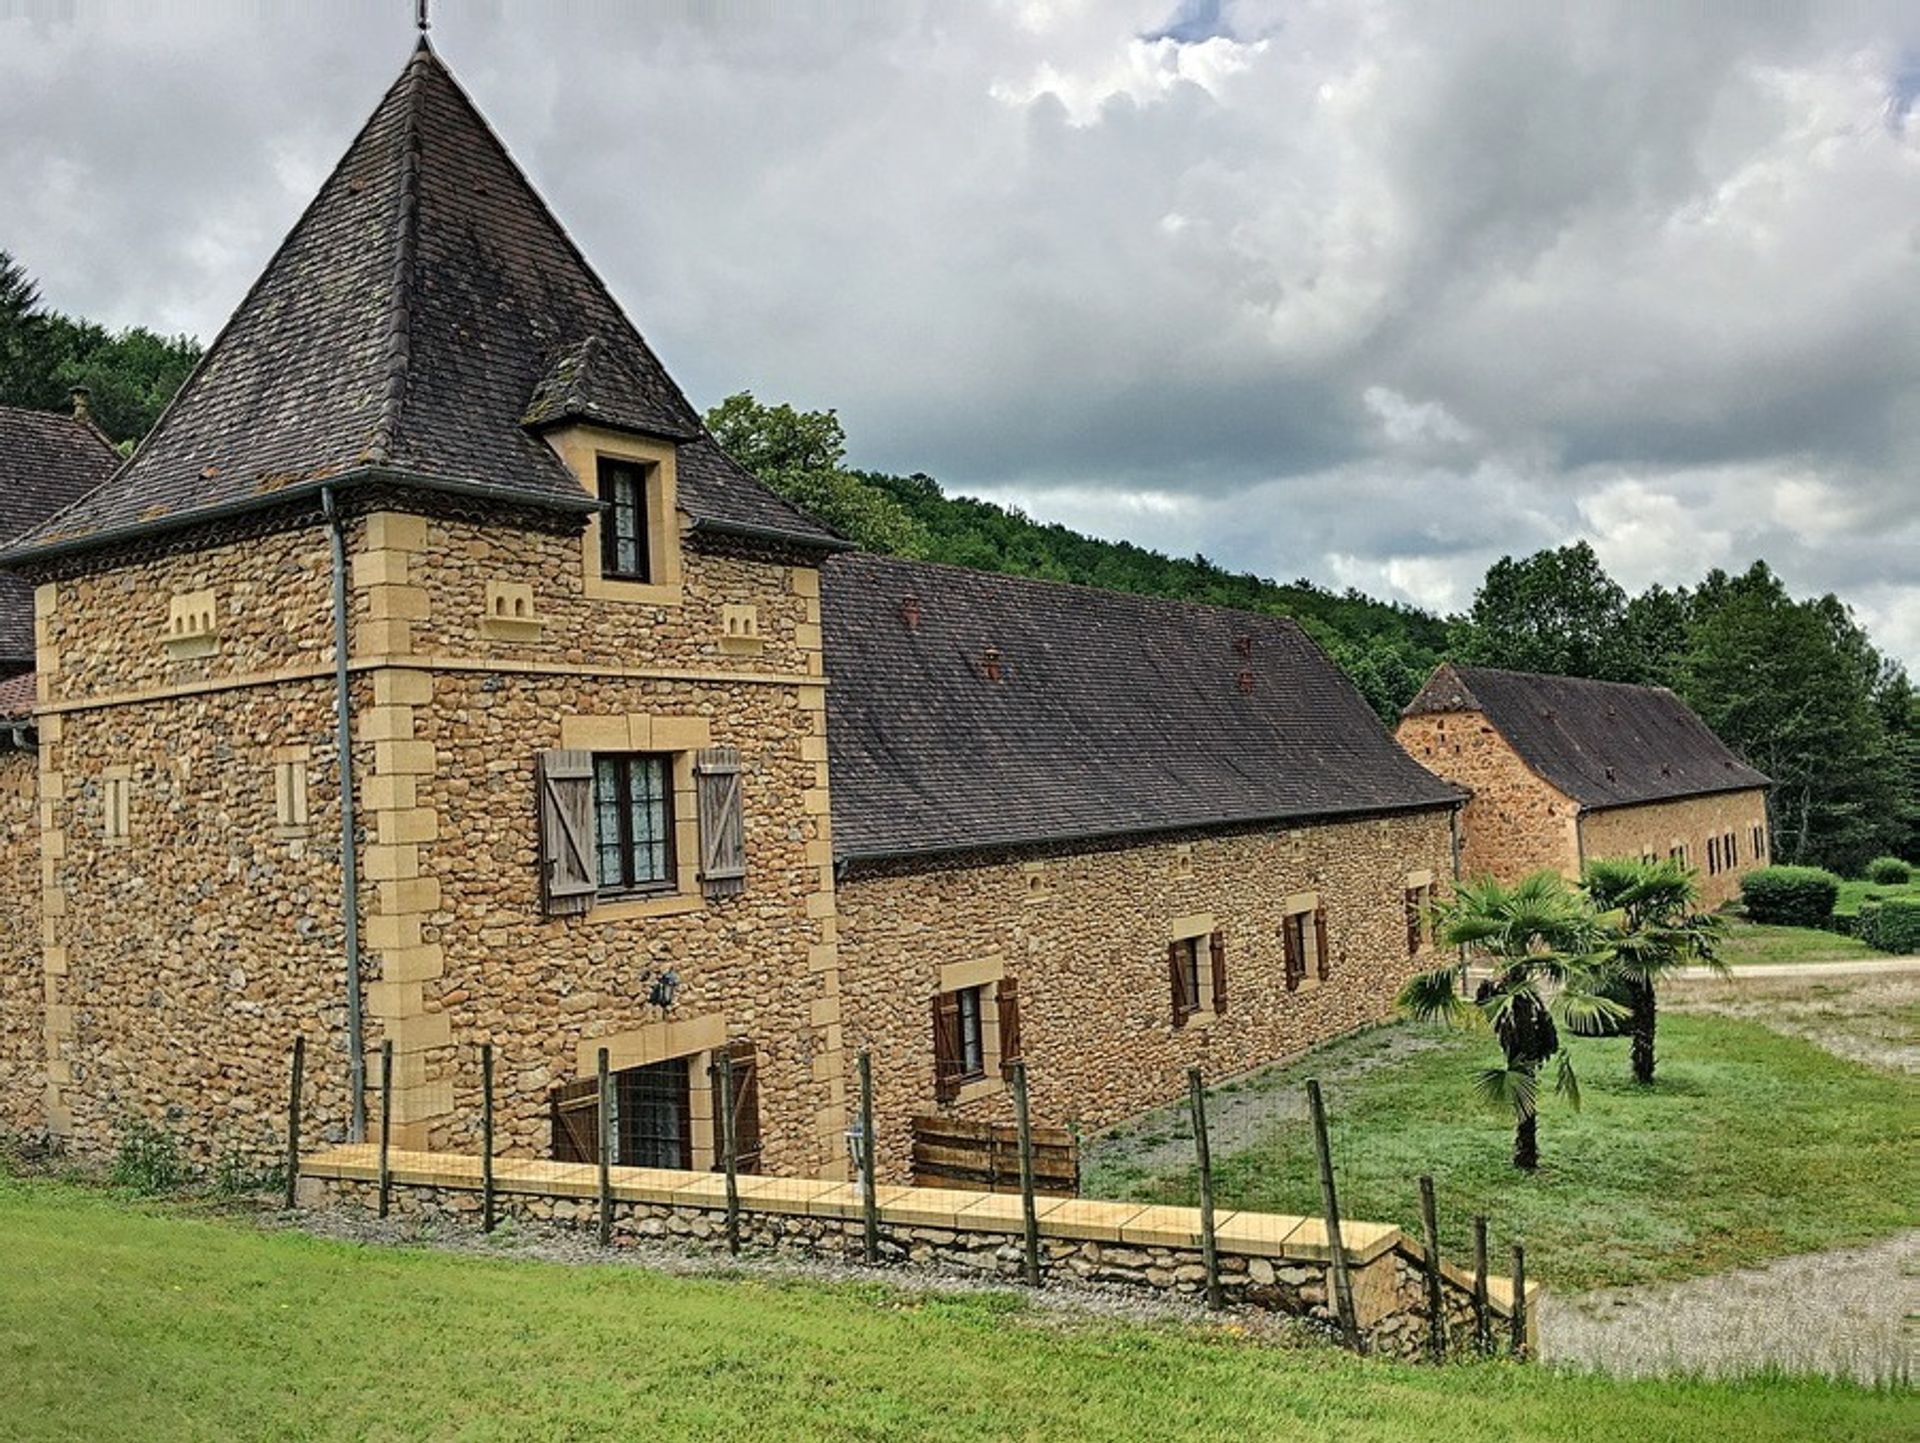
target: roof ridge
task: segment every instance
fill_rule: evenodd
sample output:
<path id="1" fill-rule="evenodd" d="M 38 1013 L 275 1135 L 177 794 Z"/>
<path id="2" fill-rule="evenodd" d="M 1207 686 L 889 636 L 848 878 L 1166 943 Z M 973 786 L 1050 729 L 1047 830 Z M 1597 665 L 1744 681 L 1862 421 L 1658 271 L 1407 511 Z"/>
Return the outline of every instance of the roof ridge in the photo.
<path id="1" fill-rule="evenodd" d="M 388 302 L 386 392 L 366 459 L 376 465 L 392 464 L 411 368 L 411 303 L 417 244 L 419 202 L 421 75 L 427 65 L 439 62 L 423 34 L 406 69 L 400 167 L 396 203 L 396 236 Z"/>
<path id="2" fill-rule="evenodd" d="M 1150 593 L 1134 592 L 1096 584 L 1030 576 L 955 563 L 866 551 L 851 551 L 834 558 L 835 562 L 850 561 L 876 561 L 894 565 L 986 577 L 997 581 L 1023 584 L 1039 589 L 1088 593 L 1183 611 L 1215 613 L 1282 624 L 1311 641 L 1311 636 L 1298 618 L 1284 613 L 1259 612 L 1212 602 L 1196 601 Z"/>

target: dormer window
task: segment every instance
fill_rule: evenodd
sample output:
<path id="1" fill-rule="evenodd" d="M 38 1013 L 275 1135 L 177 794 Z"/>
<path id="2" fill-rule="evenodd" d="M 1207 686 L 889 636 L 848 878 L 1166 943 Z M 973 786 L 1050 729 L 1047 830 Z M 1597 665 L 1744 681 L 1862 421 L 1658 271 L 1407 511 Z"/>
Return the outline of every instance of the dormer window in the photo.
<path id="1" fill-rule="evenodd" d="M 648 486 L 650 467 L 634 462 L 603 457 L 598 462 L 598 492 L 608 509 L 602 519 L 602 574 L 608 578 L 640 582 L 651 581 L 650 550 L 648 531 Z"/>

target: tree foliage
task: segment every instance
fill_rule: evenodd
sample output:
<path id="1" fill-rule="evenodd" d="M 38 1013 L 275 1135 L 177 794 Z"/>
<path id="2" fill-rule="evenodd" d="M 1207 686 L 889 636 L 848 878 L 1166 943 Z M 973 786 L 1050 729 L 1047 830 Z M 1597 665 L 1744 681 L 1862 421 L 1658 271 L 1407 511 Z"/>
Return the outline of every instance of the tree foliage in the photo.
<path id="1" fill-rule="evenodd" d="M 146 433 L 201 356 L 201 346 L 189 336 L 163 337 L 138 326 L 114 333 L 97 324 L 46 310 L 29 275 L 6 251 L 0 249 L 0 404 L 44 410 L 66 410 L 74 387 L 88 388 L 94 421 L 114 441 L 130 446 Z"/>

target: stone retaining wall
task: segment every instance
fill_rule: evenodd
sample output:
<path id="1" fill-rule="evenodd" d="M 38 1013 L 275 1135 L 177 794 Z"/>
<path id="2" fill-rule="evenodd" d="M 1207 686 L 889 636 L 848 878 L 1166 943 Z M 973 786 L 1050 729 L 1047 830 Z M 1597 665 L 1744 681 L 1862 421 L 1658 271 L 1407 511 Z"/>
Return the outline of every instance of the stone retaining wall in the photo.
<path id="1" fill-rule="evenodd" d="M 1037 1202 L 1043 1278 L 1197 1300 L 1205 1291 L 1198 1209 L 1045 1197 Z M 1017 1281 L 1021 1277 L 1023 1218 L 1019 1196 L 881 1185 L 877 1190 L 881 1261 L 947 1274 Z M 1222 1210 L 1215 1220 L 1222 1289 L 1226 1302 L 1334 1326 L 1326 1229 L 1318 1219 Z M 740 1179 L 742 1244 L 749 1249 L 858 1261 L 865 1241 L 859 1186 L 835 1180 L 745 1176 Z M 1392 1225 L 1350 1221 L 1342 1230 L 1359 1324 L 1371 1351 L 1404 1359 L 1425 1356 L 1428 1331 L 1422 1249 Z M 719 1174 L 616 1167 L 610 1171 L 615 1245 L 658 1239 L 715 1248 L 725 1245 L 725 1181 Z M 598 1176 L 595 1166 L 501 1158 L 495 1162 L 497 1216 L 539 1226 L 588 1229 L 599 1223 Z M 478 1227 L 481 1218 L 480 1160 L 476 1157 L 396 1151 L 390 1155 L 392 1215 Z M 377 1206 L 378 1149 L 360 1145 L 336 1149 L 302 1163 L 300 1198 L 309 1207 Z M 1471 1278 L 1445 1266 L 1443 1285 L 1450 1342 L 1455 1351 L 1470 1347 L 1473 1329 Z M 1496 1277 L 1488 1287 L 1497 1340 L 1510 1332 L 1511 1285 Z M 1530 1318 L 1538 1288 L 1529 1288 Z"/>

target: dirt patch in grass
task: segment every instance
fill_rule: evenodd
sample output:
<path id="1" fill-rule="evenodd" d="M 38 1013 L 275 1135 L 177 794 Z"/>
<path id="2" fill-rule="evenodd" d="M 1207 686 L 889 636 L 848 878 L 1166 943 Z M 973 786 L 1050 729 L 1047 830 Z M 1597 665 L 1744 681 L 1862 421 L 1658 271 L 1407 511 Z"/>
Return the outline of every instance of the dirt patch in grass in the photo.
<path id="1" fill-rule="evenodd" d="M 1805 1040 L 1840 1058 L 1891 1071 L 1920 1073 L 1920 975 L 1824 979 L 1739 977 L 1727 982 L 1696 982 L 1671 990 L 1663 1003 L 1663 1011 L 1734 1018 L 1755 1022 L 1783 1035 Z"/>
<path id="2" fill-rule="evenodd" d="M 1746 1375 L 1765 1369 L 1848 1378 L 1868 1384 L 1911 1383 L 1920 1340 L 1920 1229 L 1881 1242 L 1788 1258 L 1689 1281 L 1545 1298 L 1539 1322 L 1543 1358 L 1625 1377 L 1661 1376 L 1680 1373 L 1719 1377 Z"/>

